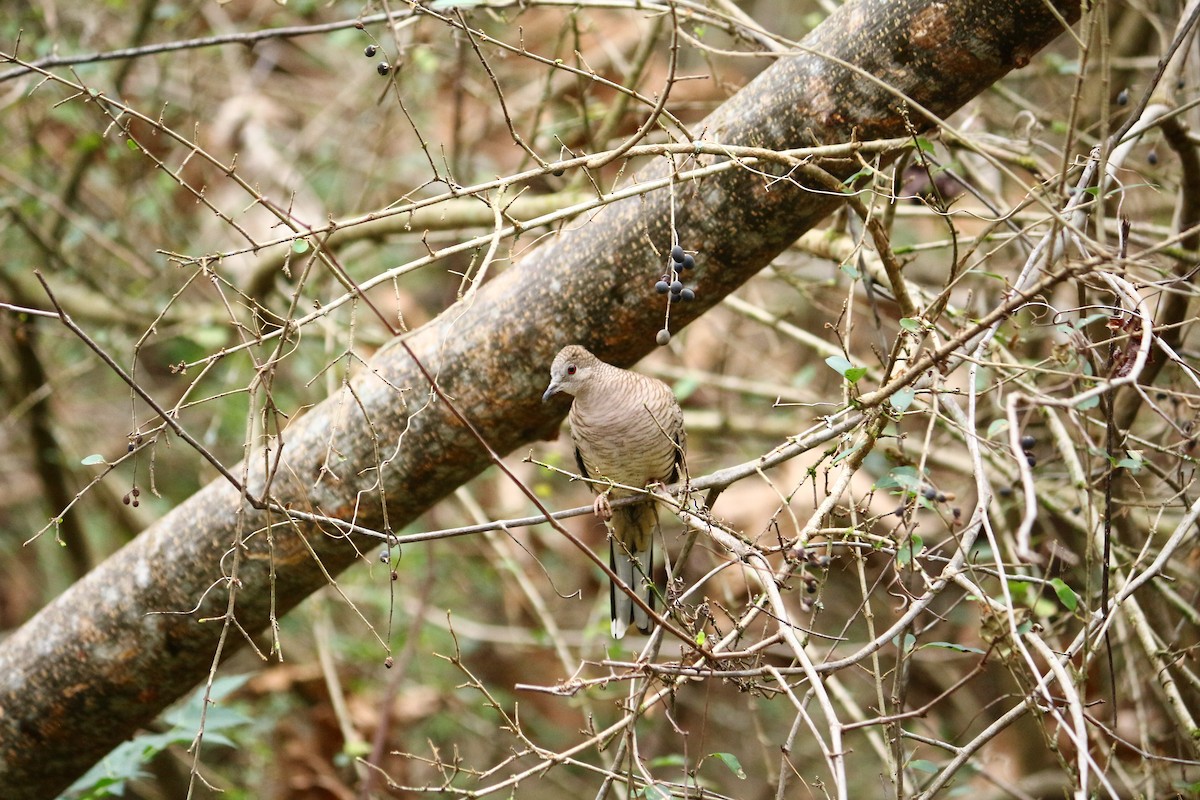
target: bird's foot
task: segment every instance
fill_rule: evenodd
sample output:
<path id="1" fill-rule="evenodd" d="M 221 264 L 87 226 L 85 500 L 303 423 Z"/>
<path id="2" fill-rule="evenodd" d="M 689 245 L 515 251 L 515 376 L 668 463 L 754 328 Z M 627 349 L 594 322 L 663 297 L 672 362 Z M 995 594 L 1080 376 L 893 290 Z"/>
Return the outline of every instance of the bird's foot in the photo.
<path id="1" fill-rule="evenodd" d="M 594 515 L 606 522 L 612 519 L 613 514 L 607 491 L 596 496 L 593 506 Z"/>

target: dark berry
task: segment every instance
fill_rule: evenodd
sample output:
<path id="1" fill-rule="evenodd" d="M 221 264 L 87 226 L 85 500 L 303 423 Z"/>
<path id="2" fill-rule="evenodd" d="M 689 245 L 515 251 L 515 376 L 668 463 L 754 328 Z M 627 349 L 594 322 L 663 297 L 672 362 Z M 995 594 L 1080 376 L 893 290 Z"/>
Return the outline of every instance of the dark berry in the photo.
<path id="1" fill-rule="evenodd" d="M 364 52 L 365 57 L 370 58 L 374 57 L 378 50 L 377 45 L 372 44 L 365 47 Z"/>
<path id="2" fill-rule="evenodd" d="M 655 291 L 659 294 L 666 294 L 669 290 L 669 285 L 666 281 L 660 280 L 655 284 Z"/>
<path id="3" fill-rule="evenodd" d="M 660 346 L 665 346 L 671 341 L 671 335 L 668 329 L 661 329 L 656 335 L 656 343 Z"/>
<path id="4" fill-rule="evenodd" d="M 683 263 L 685 259 L 685 254 L 683 248 L 676 244 L 672 249 L 671 254 L 672 259 L 677 263 Z"/>
<path id="5" fill-rule="evenodd" d="M 681 263 L 681 268 L 684 270 L 689 270 L 695 268 L 695 260 L 693 256 L 687 253 L 684 257 Z"/>
<path id="6" fill-rule="evenodd" d="M 565 169 L 560 168 L 552 171 L 552 175 L 556 177 L 560 177 L 565 173 Z"/>
<path id="7" fill-rule="evenodd" d="M 1027 452 L 1026 451 L 1025 456 L 1026 460 L 1029 467 L 1032 468 L 1036 466 L 1037 460 L 1034 454 Z"/>
<path id="8" fill-rule="evenodd" d="M 931 487 L 927 487 L 922 490 L 922 496 L 926 499 L 932 501 L 936 500 L 938 494 L 936 490 Z"/>
<path id="9" fill-rule="evenodd" d="M 377 67 L 377 72 L 382 76 L 386 76 L 390 70 L 390 66 L 385 62 L 380 62 Z"/>
<path id="10" fill-rule="evenodd" d="M 1123 106 L 1127 104 L 1129 100 L 1129 93 L 1128 89 L 1122 89 L 1118 95 L 1116 101 L 1118 105 Z"/>
<path id="11" fill-rule="evenodd" d="M 939 492 L 936 499 L 940 503 L 945 503 L 948 498 L 944 493 Z"/>
<path id="12" fill-rule="evenodd" d="M 670 283 L 669 288 L 672 294 L 678 294 L 682 291 L 683 287 L 682 281 L 675 280 Z"/>
<path id="13" fill-rule="evenodd" d="M 695 293 L 693 289 L 689 288 L 683 288 L 679 295 L 680 299 L 685 302 L 690 302 L 695 300 Z"/>
<path id="14" fill-rule="evenodd" d="M 1026 435 L 1021 437 L 1020 444 L 1023 450 L 1031 450 L 1036 444 L 1036 439 L 1033 435 Z"/>
<path id="15" fill-rule="evenodd" d="M 1147 162 L 1151 165 L 1156 165 L 1159 159 L 1156 151 L 1152 150 L 1147 154 Z"/>

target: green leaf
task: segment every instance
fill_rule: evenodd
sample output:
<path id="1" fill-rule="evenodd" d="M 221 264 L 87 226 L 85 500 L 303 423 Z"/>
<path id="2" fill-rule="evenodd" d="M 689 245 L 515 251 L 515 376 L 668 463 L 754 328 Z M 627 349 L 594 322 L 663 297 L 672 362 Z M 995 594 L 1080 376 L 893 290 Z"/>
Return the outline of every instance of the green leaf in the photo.
<path id="1" fill-rule="evenodd" d="M 671 794 L 669 790 L 657 784 L 649 784 L 641 790 L 640 796 L 646 800 L 671 800 Z"/>
<path id="2" fill-rule="evenodd" d="M 107 464 L 107 461 L 103 455 L 99 454 L 91 454 L 82 459 L 80 463 L 86 466 L 103 464 Z"/>
<path id="3" fill-rule="evenodd" d="M 1085 317 L 1076 322 L 1071 323 L 1071 327 L 1081 330 L 1095 323 L 1108 320 L 1110 316 L 1106 313 L 1097 313 Z"/>
<path id="4" fill-rule="evenodd" d="M 675 382 L 673 386 L 673 391 L 678 401 L 682 402 L 688 399 L 696 390 L 700 385 L 699 379 L 692 377 L 685 377 Z"/>
<path id="5" fill-rule="evenodd" d="M 923 326 L 920 320 L 906 317 L 900 319 L 899 324 L 902 329 L 911 333 L 917 333 L 921 331 Z"/>
<path id="6" fill-rule="evenodd" d="M 928 139 L 924 137 L 916 137 L 916 144 L 919 150 L 928 153 L 934 153 L 935 149 L 934 144 Z"/>
<path id="7" fill-rule="evenodd" d="M 1080 410 L 1091 410 L 1099 406 L 1100 400 L 1099 395 L 1095 395 L 1079 403 L 1077 407 Z"/>
<path id="8" fill-rule="evenodd" d="M 845 179 L 843 183 L 852 193 L 853 191 L 852 186 L 858 179 L 872 175 L 876 172 L 874 169 L 868 166 L 864 166 L 856 172 Z"/>
<path id="9" fill-rule="evenodd" d="M 342 752 L 351 758 L 364 757 L 369 756 L 373 749 L 372 743 L 365 741 L 357 741 L 353 742 L 348 742 L 343 745 Z"/>
<path id="10" fill-rule="evenodd" d="M 921 536 L 917 534 L 913 534 L 908 541 L 900 546 L 897 552 L 896 559 L 898 565 L 903 566 L 907 565 L 921 553 L 923 548 L 923 540 Z"/>
<path id="11" fill-rule="evenodd" d="M 910 633 L 905 633 L 902 640 L 900 636 L 893 637 L 892 644 L 904 652 L 911 652 L 916 644 L 916 637 Z"/>
<path id="12" fill-rule="evenodd" d="M 141 735 L 118 746 L 104 759 L 71 785 L 63 796 L 74 798 L 98 798 L 123 796 L 126 782 L 146 777 L 150 774 L 143 768 L 160 752 L 173 745 L 186 747 L 194 740 L 204 702 L 205 687 L 201 686 L 180 706 L 173 707 L 161 717 L 173 727 L 167 732 Z M 235 727 L 245 727 L 251 719 L 222 706 L 210 706 L 205 723 L 205 745 L 235 746 L 235 742 L 221 732 Z M 217 678 L 213 683 L 210 698 L 215 701 L 234 691 L 247 681 L 250 674 Z"/>
<path id="13" fill-rule="evenodd" d="M 303 239 L 298 239 L 292 242 L 292 251 L 297 254 L 302 254 L 308 251 L 309 247 L 309 243 Z"/>
<path id="14" fill-rule="evenodd" d="M 893 408 L 902 413 L 910 407 L 915 397 L 916 391 L 910 387 L 906 387 L 896 391 L 890 398 L 890 402 Z"/>
<path id="15" fill-rule="evenodd" d="M 1059 610 L 1054 602 L 1045 597 L 1039 597 L 1032 605 L 1032 610 L 1033 614 L 1039 617 L 1051 617 Z"/>
<path id="16" fill-rule="evenodd" d="M 429 75 L 437 73 L 442 67 L 441 61 L 437 55 L 433 48 L 425 46 L 416 46 L 410 50 L 413 62 L 420 72 L 424 74 Z"/>
<path id="17" fill-rule="evenodd" d="M 188 332 L 188 338 L 203 350 L 208 351 L 216 350 L 222 347 L 228 342 L 229 332 L 224 326 L 212 324 L 206 324 L 195 327 Z"/>
<path id="18" fill-rule="evenodd" d="M 710 754 L 710 756 L 719 760 L 739 779 L 745 780 L 747 776 L 742 767 L 738 758 L 731 753 L 719 752 Z"/>
<path id="19" fill-rule="evenodd" d="M 856 383 L 869 371 L 864 367 L 856 367 L 848 360 L 841 356 L 832 356 L 824 360 L 826 364 L 836 371 L 852 384 Z"/>
<path id="20" fill-rule="evenodd" d="M 976 373 L 975 384 L 977 392 L 983 392 L 987 390 L 991 382 L 990 371 L 986 368 L 979 368 Z"/>
<path id="21" fill-rule="evenodd" d="M 825 363 L 835 371 L 844 376 L 847 371 L 854 368 L 852 363 L 842 356 L 832 356 L 825 359 Z"/>
<path id="22" fill-rule="evenodd" d="M 825 363 L 841 375 L 852 384 L 856 383 L 869 371 L 864 367 L 856 367 L 848 360 L 841 356 L 832 356 L 825 359 Z"/>
<path id="23" fill-rule="evenodd" d="M 1077 608 L 1078 604 L 1078 596 L 1061 578 L 1052 578 L 1049 583 L 1054 589 L 1060 603 L 1070 611 L 1074 612 Z"/>
<path id="24" fill-rule="evenodd" d="M 935 774 L 939 771 L 937 765 L 930 761 L 923 759 L 914 759 L 913 761 L 909 762 L 908 767 L 914 770 L 931 774 Z"/>
<path id="25" fill-rule="evenodd" d="M 103 143 L 100 133 L 90 132 L 79 136 L 72 146 L 73 150 L 79 153 L 91 153 L 100 149 Z"/>
<path id="26" fill-rule="evenodd" d="M 887 474 L 876 481 L 874 488 L 878 490 L 885 489 L 898 488 L 908 492 L 915 493 L 921 484 L 921 479 L 915 467 L 907 466 L 899 466 L 890 470 Z"/>
<path id="27" fill-rule="evenodd" d="M 1008 429 L 1008 422 L 1006 418 L 1001 418 L 992 421 L 987 429 L 986 438 L 990 439 L 1003 432 Z"/>
<path id="28" fill-rule="evenodd" d="M 129 150 L 136 152 L 140 152 L 140 148 L 136 141 L 131 138 L 126 139 L 126 145 Z"/>
<path id="29" fill-rule="evenodd" d="M 865 441 L 859 441 L 859 443 L 847 450 L 843 450 L 837 455 L 833 457 L 833 461 L 828 462 L 830 465 L 837 464 L 850 457 L 863 448 Z"/>
<path id="30" fill-rule="evenodd" d="M 1141 471 L 1144 465 L 1144 461 L 1140 451 L 1135 451 L 1129 450 L 1126 457 L 1116 462 L 1115 466 L 1119 468 L 1123 468 L 1128 470 L 1135 475 Z"/>
<path id="31" fill-rule="evenodd" d="M 237 728 L 248 724 L 251 720 L 243 714 L 218 702 L 238 689 L 250 679 L 250 673 L 219 677 L 213 681 L 208 710 L 205 716 L 206 742 L 214 731 Z M 194 731 L 199 725 L 204 706 L 205 687 L 202 685 L 181 705 L 170 710 L 163 715 L 163 720 L 184 731 Z"/>
<path id="32" fill-rule="evenodd" d="M 922 645 L 922 648 L 929 647 L 950 650 L 963 653 L 970 653 L 982 655 L 986 652 L 977 648 L 950 642 L 938 641 L 940 642 L 930 642 Z"/>

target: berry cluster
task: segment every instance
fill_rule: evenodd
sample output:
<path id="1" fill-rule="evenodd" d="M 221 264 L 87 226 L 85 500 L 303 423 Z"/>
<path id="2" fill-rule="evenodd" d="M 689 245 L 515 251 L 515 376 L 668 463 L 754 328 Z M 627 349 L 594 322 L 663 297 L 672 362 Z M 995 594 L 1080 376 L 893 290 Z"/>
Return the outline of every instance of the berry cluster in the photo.
<path id="1" fill-rule="evenodd" d="M 658 294 L 665 294 L 670 293 L 671 302 L 689 302 L 695 299 L 695 291 L 691 288 L 684 286 L 681 279 L 683 273 L 695 267 L 695 259 L 691 254 L 687 254 L 680 245 L 675 245 L 671 252 L 671 259 L 670 272 L 662 275 L 655 285 L 655 289 Z"/>
<path id="2" fill-rule="evenodd" d="M 364 56 L 368 58 L 374 58 L 379 51 L 379 47 L 373 43 L 364 47 Z M 390 71 L 390 65 L 386 60 L 380 62 L 377 66 L 377 72 L 382 76 L 386 76 Z"/>
<path id="3" fill-rule="evenodd" d="M 1031 468 L 1035 467 L 1037 462 L 1035 456 L 1032 451 L 1037 442 L 1036 438 L 1031 435 L 1027 434 L 1021 437 L 1020 442 L 1022 449 L 1028 465 Z"/>
<path id="4" fill-rule="evenodd" d="M 931 507 L 941 504 L 953 503 L 957 498 L 954 492 L 941 491 L 929 485 L 925 485 L 920 489 L 919 494 Z M 950 508 L 954 524 L 961 523 L 962 509 L 955 506 Z M 898 517 L 904 517 L 908 510 L 908 505 L 902 503 L 893 513 Z"/>
<path id="5" fill-rule="evenodd" d="M 813 569 L 827 571 L 832 561 L 829 555 L 808 550 L 800 545 L 796 545 L 789 554 L 789 561 L 798 561 L 800 565 L 799 576 L 804 583 L 806 593 L 811 597 L 802 597 L 800 601 L 801 610 L 810 613 L 819 602 L 815 596 L 819 590 L 820 580 L 809 571 Z"/>
<path id="6" fill-rule="evenodd" d="M 135 485 L 131 490 L 131 491 L 125 494 L 122 499 L 123 504 L 130 505 L 135 508 L 140 506 L 140 489 Z"/>
<path id="7" fill-rule="evenodd" d="M 669 293 L 671 303 L 680 302 L 690 302 L 696 299 L 695 290 L 689 287 L 685 287 L 682 280 L 683 273 L 695 268 L 696 264 L 694 257 L 677 244 L 672 247 L 668 264 L 668 272 L 663 274 L 655 285 L 655 291 L 661 295 Z M 656 341 L 661 346 L 665 346 L 670 341 L 671 335 L 668 328 L 664 328 L 656 335 Z"/>

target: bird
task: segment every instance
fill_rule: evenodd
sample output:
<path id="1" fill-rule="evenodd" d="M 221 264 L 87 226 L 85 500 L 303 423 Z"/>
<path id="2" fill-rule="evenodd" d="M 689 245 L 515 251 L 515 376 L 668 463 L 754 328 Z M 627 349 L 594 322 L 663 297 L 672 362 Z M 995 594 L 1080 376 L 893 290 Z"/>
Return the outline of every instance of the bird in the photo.
<path id="1" fill-rule="evenodd" d="M 609 535 L 610 567 L 625 586 L 640 594 L 651 609 L 655 607 L 656 590 L 653 581 L 653 543 L 660 531 L 657 504 L 651 500 L 612 508 L 608 500 L 635 495 L 638 488 L 678 482 L 685 474 L 686 438 L 681 409 L 671 389 L 660 380 L 608 364 L 578 344 L 563 347 L 551 363 L 550 382 L 543 395 L 543 403 L 559 392 L 574 396 L 568 418 L 579 473 L 582 477 L 619 485 L 590 484 L 597 495 L 593 512 L 605 522 Z M 610 584 L 611 635 L 620 640 L 633 623 L 644 633 L 650 633 L 651 619 L 644 609 L 634 603 L 625 589 Z"/>

